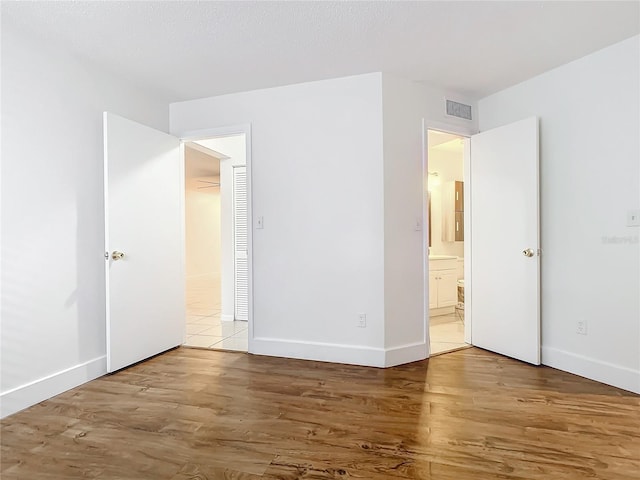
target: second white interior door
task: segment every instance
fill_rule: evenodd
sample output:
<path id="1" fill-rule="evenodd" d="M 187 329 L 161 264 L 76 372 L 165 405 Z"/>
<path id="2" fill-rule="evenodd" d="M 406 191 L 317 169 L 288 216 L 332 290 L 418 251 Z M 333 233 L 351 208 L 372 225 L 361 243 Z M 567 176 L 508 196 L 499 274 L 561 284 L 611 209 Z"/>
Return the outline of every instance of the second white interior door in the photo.
<path id="1" fill-rule="evenodd" d="M 470 197 L 471 220 L 470 224 L 471 246 L 470 284 L 471 288 L 470 307 L 473 345 L 534 364 L 540 364 L 540 306 L 538 132 L 538 119 L 534 117 L 475 135 L 471 139 Z"/>

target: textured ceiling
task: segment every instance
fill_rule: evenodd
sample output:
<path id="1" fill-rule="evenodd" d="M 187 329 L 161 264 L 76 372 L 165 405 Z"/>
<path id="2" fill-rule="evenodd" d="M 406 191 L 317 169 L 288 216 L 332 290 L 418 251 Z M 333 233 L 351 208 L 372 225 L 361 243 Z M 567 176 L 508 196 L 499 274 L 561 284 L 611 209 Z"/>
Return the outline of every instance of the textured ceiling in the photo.
<path id="1" fill-rule="evenodd" d="M 47 42 L 161 94 L 168 102 L 376 71 L 384 71 L 475 97 L 492 93 L 640 32 L 640 3 L 636 1 L 570 2 L 547 1 L 461 2 L 224 2 L 200 1 L 144 2 L 140 1 L 12 2 L 4 0 L 2 4 L 2 22 L 41 37 Z"/>

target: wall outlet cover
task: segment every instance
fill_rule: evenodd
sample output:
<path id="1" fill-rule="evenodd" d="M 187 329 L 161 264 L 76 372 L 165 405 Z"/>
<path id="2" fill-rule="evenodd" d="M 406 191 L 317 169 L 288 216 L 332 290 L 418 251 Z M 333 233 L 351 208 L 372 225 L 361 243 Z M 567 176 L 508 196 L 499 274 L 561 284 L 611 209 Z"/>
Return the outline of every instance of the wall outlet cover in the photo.
<path id="1" fill-rule="evenodd" d="M 587 324 L 586 320 L 579 320 L 577 323 L 576 329 L 576 333 L 582 335 L 587 335 Z"/>

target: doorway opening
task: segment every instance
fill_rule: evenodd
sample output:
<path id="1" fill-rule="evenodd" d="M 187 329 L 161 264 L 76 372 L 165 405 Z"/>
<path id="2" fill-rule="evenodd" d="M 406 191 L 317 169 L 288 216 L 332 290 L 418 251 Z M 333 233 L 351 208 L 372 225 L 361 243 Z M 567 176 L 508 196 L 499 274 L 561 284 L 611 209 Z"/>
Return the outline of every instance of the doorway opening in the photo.
<path id="1" fill-rule="evenodd" d="M 248 348 L 248 273 L 247 254 L 248 250 L 246 152 L 246 139 L 244 133 L 186 142 L 184 146 L 185 174 L 185 265 L 186 331 L 185 346 L 247 352 Z"/>
<path id="2" fill-rule="evenodd" d="M 430 354 L 434 355 L 453 351 L 470 346 L 465 339 L 465 330 L 470 331 L 469 326 L 465 324 L 464 279 L 465 228 L 464 211 L 465 146 L 469 139 L 460 135 L 429 129 L 427 133 L 427 157 L 428 161 L 427 188 L 428 215 L 429 221 L 428 251 L 429 273 L 429 326 Z"/>

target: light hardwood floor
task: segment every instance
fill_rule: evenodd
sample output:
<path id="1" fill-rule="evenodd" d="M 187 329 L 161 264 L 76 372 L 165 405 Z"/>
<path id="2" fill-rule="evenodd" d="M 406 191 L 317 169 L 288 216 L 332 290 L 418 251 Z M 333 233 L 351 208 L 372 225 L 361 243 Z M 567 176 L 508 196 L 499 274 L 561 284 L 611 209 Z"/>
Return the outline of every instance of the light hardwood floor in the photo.
<path id="1" fill-rule="evenodd" d="M 238 353 L 180 348 L 70 391 L 1 421 L 1 479 L 65 479 L 88 478 L 111 479 L 330 479 L 334 478 L 467 480 L 502 479 L 638 479 L 640 474 L 640 396 L 545 367 L 535 367 L 473 348 L 390 369 L 380 369 L 254 356 Z"/>

